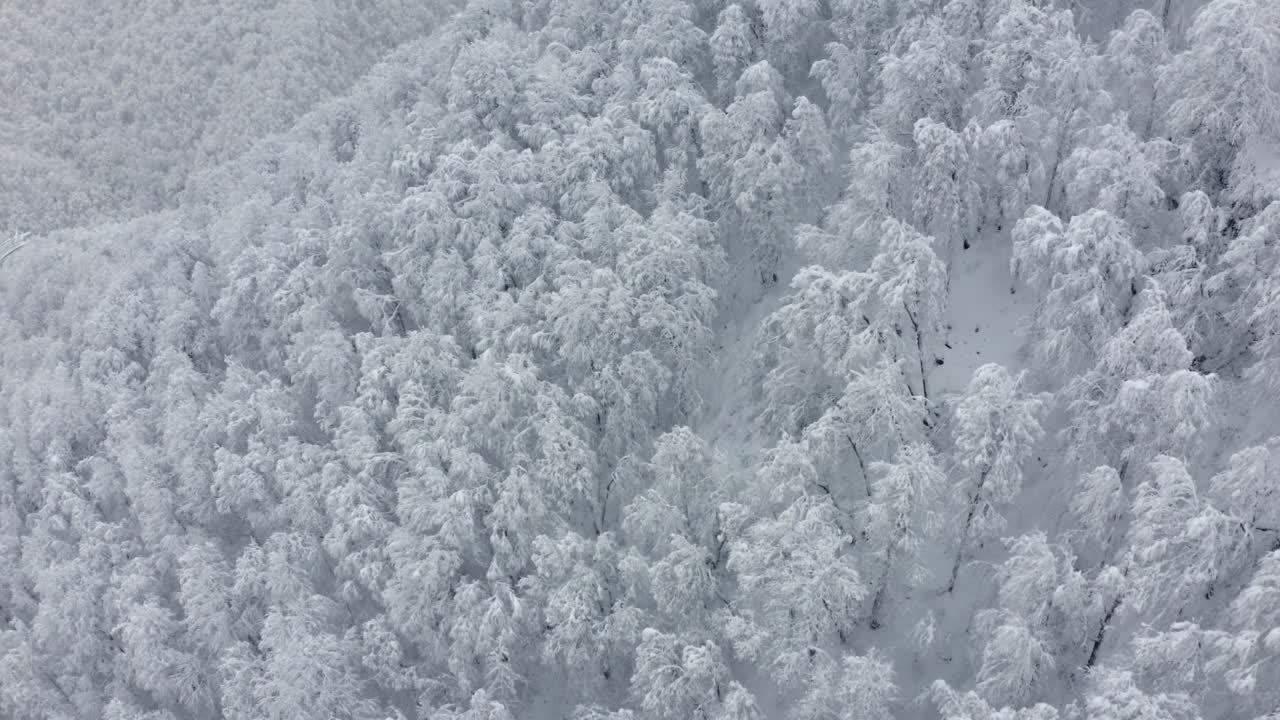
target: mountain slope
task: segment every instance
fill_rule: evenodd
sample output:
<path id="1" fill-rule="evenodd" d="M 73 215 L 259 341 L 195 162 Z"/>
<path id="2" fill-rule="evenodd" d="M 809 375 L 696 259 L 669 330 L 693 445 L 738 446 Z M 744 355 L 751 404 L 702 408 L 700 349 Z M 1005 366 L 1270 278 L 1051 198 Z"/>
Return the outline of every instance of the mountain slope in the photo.
<path id="1" fill-rule="evenodd" d="M 1280 203 L 1253 160 L 1276 146 L 1280 13 L 1263 0 L 1212 0 L 1183 33 L 1131 2 L 1111 21 L 1029 0 L 835 4 L 473 0 L 428 35 L 407 19 L 392 51 L 347 89 L 240 149 L 221 142 L 161 199 L 171 209 L 34 236 L 0 268 L 0 717 L 702 720 L 889 718 L 1264 718 L 1276 705 L 1280 495 L 1275 427 Z M 332 58 L 300 65 L 318 88 Z"/>

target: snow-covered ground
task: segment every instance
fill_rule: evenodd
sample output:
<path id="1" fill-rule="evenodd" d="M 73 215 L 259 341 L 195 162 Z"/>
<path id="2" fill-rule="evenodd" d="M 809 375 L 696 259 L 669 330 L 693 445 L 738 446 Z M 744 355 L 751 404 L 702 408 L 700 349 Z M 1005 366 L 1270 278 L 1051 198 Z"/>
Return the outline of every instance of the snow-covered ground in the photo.
<path id="1" fill-rule="evenodd" d="M 950 284 L 946 320 L 948 331 L 942 366 L 935 367 L 931 373 L 931 385 L 937 387 L 940 395 L 963 392 L 977 367 L 989 363 L 997 363 L 1016 373 L 1024 368 L 1022 349 L 1025 341 L 1021 328 L 1038 301 L 1029 290 L 1015 288 L 1009 269 L 1011 251 L 1008 238 L 990 237 L 957 254 L 957 264 L 949 270 Z"/>

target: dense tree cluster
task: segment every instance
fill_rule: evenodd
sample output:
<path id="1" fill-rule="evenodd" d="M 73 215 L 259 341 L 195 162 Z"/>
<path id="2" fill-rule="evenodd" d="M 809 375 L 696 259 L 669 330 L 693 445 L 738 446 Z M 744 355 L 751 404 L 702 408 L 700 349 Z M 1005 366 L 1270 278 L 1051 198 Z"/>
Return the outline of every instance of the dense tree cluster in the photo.
<path id="1" fill-rule="evenodd" d="M 1053 3 L 1044 1 L 470 0 L 435 31 L 400 46 L 346 94 L 244 151 L 207 139 L 234 159 L 191 175 L 177 208 L 33 237 L 0 270 L 0 718 L 258 719 L 884 720 L 916 716 L 963 720 L 1260 720 L 1280 707 L 1280 444 L 1272 398 L 1280 385 L 1280 190 L 1268 161 L 1280 151 L 1280 6 L 1266 0 Z M 1021 352 L 955 373 L 958 336 L 993 311 L 974 299 L 1010 296 L 1026 314 Z M 412 35 L 415 3 L 384 3 L 354 35 Z M 303 81 L 331 89 L 330 29 L 301 57 Z M 186 149 L 181 114 L 147 126 Z M 975 272 L 1001 279 L 975 296 Z"/>

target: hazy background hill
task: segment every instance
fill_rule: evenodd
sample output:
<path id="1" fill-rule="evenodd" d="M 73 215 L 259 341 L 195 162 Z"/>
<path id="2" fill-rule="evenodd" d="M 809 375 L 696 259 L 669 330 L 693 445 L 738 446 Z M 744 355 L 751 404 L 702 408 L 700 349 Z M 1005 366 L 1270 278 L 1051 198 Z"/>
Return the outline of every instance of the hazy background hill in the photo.
<path id="1" fill-rule="evenodd" d="M 218 0 L 88 0 L 11 0 L 0 5 L 0 202 L 0 230 L 38 232 L 100 218 L 115 218 L 173 206 L 193 169 L 216 164 L 238 155 L 263 136 L 286 129 L 316 103 L 343 92 L 389 51 L 406 40 L 423 36 L 449 13 L 448 3 L 407 0 Z"/>

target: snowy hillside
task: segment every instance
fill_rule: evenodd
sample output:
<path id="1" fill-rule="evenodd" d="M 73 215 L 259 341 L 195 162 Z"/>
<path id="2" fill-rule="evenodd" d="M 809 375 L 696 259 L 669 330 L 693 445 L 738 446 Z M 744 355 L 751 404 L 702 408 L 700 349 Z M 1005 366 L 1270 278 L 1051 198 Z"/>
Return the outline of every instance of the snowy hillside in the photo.
<path id="1" fill-rule="evenodd" d="M 26 244 L 0 246 L 0 717 L 132 720 L 414 720 L 1280 720 L 1280 119 L 1280 4 L 1267 0 L 742 0 L 472 0 L 454 5 L 375 0 L 355 3 L 30 3 L 0 7 L 0 89 L 14 100 L 0 120 L 0 225 Z"/>

